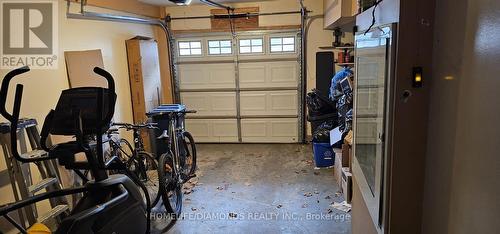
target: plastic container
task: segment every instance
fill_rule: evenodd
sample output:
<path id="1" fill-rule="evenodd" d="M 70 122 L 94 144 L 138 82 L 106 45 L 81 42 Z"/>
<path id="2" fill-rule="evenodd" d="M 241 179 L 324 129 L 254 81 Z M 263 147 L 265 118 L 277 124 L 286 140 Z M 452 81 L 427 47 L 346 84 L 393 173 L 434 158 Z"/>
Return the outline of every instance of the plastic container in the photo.
<path id="1" fill-rule="evenodd" d="M 332 148 L 329 143 L 321 143 L 313 142 L 313 150 L 315 166 L 318 167 L 330 167 L 334 165 L 334 159 L 335 155 Z"/>

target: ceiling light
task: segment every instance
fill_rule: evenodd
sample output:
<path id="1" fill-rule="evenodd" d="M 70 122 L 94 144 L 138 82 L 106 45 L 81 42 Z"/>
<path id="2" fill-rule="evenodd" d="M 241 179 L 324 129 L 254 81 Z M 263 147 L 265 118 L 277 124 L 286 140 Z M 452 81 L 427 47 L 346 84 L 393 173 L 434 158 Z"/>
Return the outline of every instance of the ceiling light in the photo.
<path id="1" fill-rule="evenodd" d="M 191 0 L 168 0 L 171 2 L 175 3 L 177 5 L 182 6 L 189 5 L 191 2 Z"/>

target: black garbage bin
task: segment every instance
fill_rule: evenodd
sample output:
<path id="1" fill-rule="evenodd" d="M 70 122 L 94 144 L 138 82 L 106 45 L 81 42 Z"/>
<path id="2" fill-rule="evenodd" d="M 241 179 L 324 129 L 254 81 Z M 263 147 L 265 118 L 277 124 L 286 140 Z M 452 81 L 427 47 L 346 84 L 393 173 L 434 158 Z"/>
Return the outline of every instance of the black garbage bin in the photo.
<path id="1" fill-rule="evenodd" d="M 151 122 L 156 123 L 158 128 L 149 134 L 153 135 L 150 137 L 152 150 L 156 155 L 158 157 L 168 151 L 168 146 L 163 140 L 159 140 L 156 136 L 160 136 L 164 130 L 169 130 L 170 126 L 170 122 L 171 120 L 169 116 L 170 112 L 176 112 L 185 111 L 186 109 L 185 105 L 179 104 L 170 104 L 166 105 L 161 105 L 146 114 L 149 118 Z M 177 115 L 177 127 L 181 127 L 184 123 L 184 115 Z"/>

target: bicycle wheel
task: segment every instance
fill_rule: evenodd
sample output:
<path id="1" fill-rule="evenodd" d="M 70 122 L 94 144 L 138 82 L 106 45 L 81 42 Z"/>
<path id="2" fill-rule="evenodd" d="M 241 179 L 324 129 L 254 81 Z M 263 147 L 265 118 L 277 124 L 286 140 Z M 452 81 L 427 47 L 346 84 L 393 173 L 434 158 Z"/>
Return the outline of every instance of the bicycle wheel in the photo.
<path id="1" fill-rule="evenodd" d="M 140 172 L 136 172 L 138 176 L 145 186 L 149 194 L 151 205 L 154 207 L 160 199 L 160 193 L 159 195 L 160 188 L 160 184 L 158 172 L 158 168 L 157 163 L 153 154 L 146 152 L 142 151 L 138 152 L 138 156 L 136 160 L 140 160 L 143 161 L 139 164 L 137 161 L 138 168 L 140 168 Z"/>
<path id="2" fill-rule="evenodd" d="M 158 174 L 160 178 L 160 191 L 164 206 L 166 210 L 172 217 L 175 221 L 179 217 L 182 211 L 182 184 L 179 180 L 173 169 L 173 162 L 172 157 L 170 153 L 166 153 L 161 155 L 158 163 Z"/>
<path id="3" fill-rule="evenodd" d="M 196 153 L 196 146 L 194 140 L 192 136 L 189 132 L 186 131 L 182 133 L 182 137 L 180 139 L 180 146 L 182 147 L 181 152 L 181 159 L 182 173 L 186 176 L 193 176 L 196 170 L 196 161 L 197 157 Z"/>

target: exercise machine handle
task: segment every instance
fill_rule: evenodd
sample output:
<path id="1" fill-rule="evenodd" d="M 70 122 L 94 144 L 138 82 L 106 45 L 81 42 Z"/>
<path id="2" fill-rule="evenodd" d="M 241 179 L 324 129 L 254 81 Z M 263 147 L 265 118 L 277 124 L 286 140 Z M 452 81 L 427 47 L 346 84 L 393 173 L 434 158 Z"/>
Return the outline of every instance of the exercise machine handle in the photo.
<path id="1" fill-rule="evenodd" d="M 114 95 L 116 94 L 115 91 L 115 83 L 113 78 L 111 74 L 105 70 L 99 67 L 94 67 L 93 72 L 101 76 L 107 80 L 109 93 L 110 97 L 109 96 L 108 100 L 109 107 L 112 107 L 115 101 L 115 99 Z M 105 118 L 103 122 L 103 123 L 107 123 L 106 124 L 110 122 L 113 116 L 112 117 L 112 112 L 109 112 L 109 113 Z"/>
<path id="2" fill-rule="evenodd" d="M 27 66 L 23 66 L 25 67 L 18 68 L 14 70 L 7 73 L 2 81 L 2 84 L 0 90 L 0 111 L 1 115 L 5 117 L 6 119 L 10 121 L 12 119 L 12 115 L 6 111 L 6 101 L 8 93 L 9 85 L 12 79 L 17 76 L 27 72 L 31 69 Z M 17 88 L 16 91 L 17 93 Z"/>
<path id="3" fill-rule="evenodd" d="M 110 93 L 115 93 L 115 83 L 113 78 L 111 74 L 105 70 L 99 67 L 96 67 L 93 69 L 94 73 L 95 73 L 101 76 L 106 79 L 108 84 L 108 89 L 112 92 Z"/>
<path id="4" fill-rule="evenodd" d="M 10 127 L 11 151 L 14 158 L 19 161 L 24 163 L 37 162 L 55 158 L 49 156 L 34 158 L 25 158 L 21 156 L 18 150 L 17 132 L 21 106 L 23 90 L 23 84 L 17 84 L 15 93 L 12 113 L 8 113 L 6 109 L 6 102 L 10 83 L 13 78 L 19 75 L 30 71 L 29 66 L 25 66 L 14 70 L 10 72 L 4 77 L 0 90 L 0 114 L 6 118 L 10 123 Z"/>

